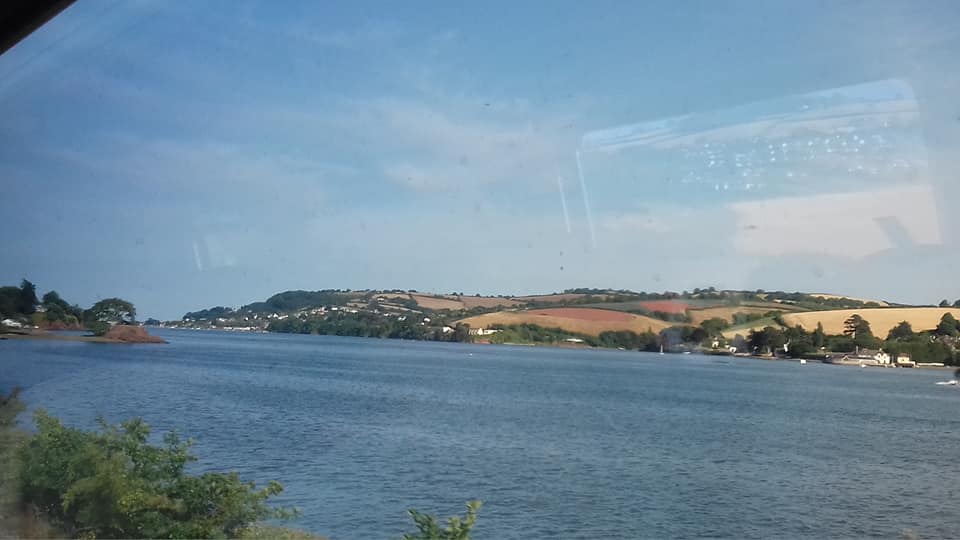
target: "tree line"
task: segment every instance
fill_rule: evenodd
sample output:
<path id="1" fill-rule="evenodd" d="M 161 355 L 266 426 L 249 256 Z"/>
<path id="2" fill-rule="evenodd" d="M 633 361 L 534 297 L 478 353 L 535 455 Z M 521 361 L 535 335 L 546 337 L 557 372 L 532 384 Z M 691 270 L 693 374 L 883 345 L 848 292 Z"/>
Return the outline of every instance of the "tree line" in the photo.
<path id="1" fill-rule="evenodd" d="M 85 328 L 97 335 L 105 334 L 114 324 L 134 324 L 136 320 L 136 310 L 133 304 L 120 298 L 109 298 L 98 301 L 89 308 L 85 309 L 76 304 L 72 304 L 62 298 L 57 291 L 51 290 L 38 299 L 36 285 L 24 278 L 19 286 L 0 286 L 0 318 L 12 320 L 19 324 L 26 324 L 41 327 L 64 328 Z"/>
<path id="2" fill-rule="evenodd" d="M 751 330 L 745 340 L 745 345 L 750 352 L 771 354 L 777 352 L 793 357 L 802 357 L 824 351 L 846 353 L 853 352 L 859 349 L 876 350 L 882 349 L 895 359 L 900 355 L 908 355 L 913 361 L 940 363 L 951 365 L 960 365 L 960 338 L 960 324 L 952 314 L 945 313 L 934 330 L 915 332 L 908 321 L 902 321 L 889 330 L 884 339 L 875 335 L 868 321 L 856 313 L 844 321 L 844 329 L 841 335 L 826 335 L 820 323 L 813 332 L 807 332 L 800 326 L 781 328 L 770 326 L 757 330 Z"/>
<path id="3" fill-rule="evenodd" d="M 469 325 L 458 323 L 451 327 L 449 331 L 444 331 L 444 324 L 427 324 L 416 315 L 386 317 L 381 314 L 363 311 L 352 313 L 339 311 L 322 316 L 299 317 L 291 316 L 270 322 L 266 329 L 271 332 L 398 339 L 465 342 L 473 340 L 469 332 Z"/>

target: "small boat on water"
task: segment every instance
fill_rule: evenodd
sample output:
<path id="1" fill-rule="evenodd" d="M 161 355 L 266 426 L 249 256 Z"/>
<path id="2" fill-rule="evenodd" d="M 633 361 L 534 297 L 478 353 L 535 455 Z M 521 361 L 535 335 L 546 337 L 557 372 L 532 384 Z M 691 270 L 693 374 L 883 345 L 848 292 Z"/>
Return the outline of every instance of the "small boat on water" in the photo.
<path id="1" fill-rule="evenodd" d="M 958 385 L 958 381 L 956 379 L 952 379 L 954 380 L 940 381 L 939 381 L 934 384 L 939 385 L 947 385 L 954 386 Z"/>
<path id="2" fill-rule="evenodd" d="M 806 359 L 800 359 L 799 363 L 802 365 L 805 365 L 807 363 Z"/>

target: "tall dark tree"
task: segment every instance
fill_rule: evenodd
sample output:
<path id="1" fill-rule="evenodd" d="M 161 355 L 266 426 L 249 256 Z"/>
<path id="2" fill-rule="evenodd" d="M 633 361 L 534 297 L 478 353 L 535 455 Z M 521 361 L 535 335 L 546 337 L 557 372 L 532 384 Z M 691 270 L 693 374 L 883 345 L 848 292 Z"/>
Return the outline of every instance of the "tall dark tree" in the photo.
<path id="1" fill-rule="evenodd" d="M 941 319 L 936 329 L 937 335 L 955 337 L 960 335 L 960 324 L 951 313 L 945 313 Z"/>
<path id="2" fill-rule="evenodd" d="M 849 337 L 854 337 L 858 330 L 860 330 L 861 326 L 865 321 L 859 314 L 855 314 L 850 317 L 844 321 L 844 329 L 843 334 Z"/>
<path id="3" fill-rule="evenodd" d="M 948 300 L 947 299 L 943 299 L 939 304 L 938 306 L 941 307 L 949 307 L 950 304 Z"/>
<path id="4" fill-rule="evenodd" d="M 36 286 L 31 282 L 25 279 L 23 279 L 20 286 L 20 290 L 18 306 L 19 313 L 27 314 L 31 314 L 35 312 L 37 304 L 39 303 L 36 293 Z"/>
<path id="5" fill-rule="evenodd" d="M 878 343 L 871 330 L 869 322 L 856 313 L 844 321 L 844 335 L 850 337 L 856 346 L 861 347 L 875 347 Z"/>
<path id="6" fill-rule="evenodd" d="M 908 321 L 902 321 L 890 330 L 887 337 L 887 340 L 899 341 L 903 340 L 907 340 L 915 336 L 915 334 L 912 327 Z"/>
<path id="7" fill-rule="evenodd" d="M 811 340 L 812 344 L 815 348 L 819 349 L 825 345 L 826 339 L 822 324 L 823 323 L 818 322 L 815 330 L 812 335 Z"/>

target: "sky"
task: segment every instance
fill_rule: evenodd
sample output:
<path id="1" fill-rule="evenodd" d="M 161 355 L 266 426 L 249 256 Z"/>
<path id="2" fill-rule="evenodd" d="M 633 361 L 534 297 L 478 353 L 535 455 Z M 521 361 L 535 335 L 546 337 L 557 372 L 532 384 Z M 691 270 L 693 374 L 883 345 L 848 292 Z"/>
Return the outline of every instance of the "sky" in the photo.
<path id="1" fill-rule="evenodd" d="M 832 292 L 921 304 L 960 297 L 957 203 L 960 199 L 955 149 L 960 141 L 960 4 L 953 2 L 519 2 L 132 2 L 81 0 L 0 58 L 0 216 L 0 283 L 16 284 L 24 277 L 83 306 L 114 295 L 136 303 L 140 317 L 179 318 L 186 311 L 217 305 L 239 306 L 288 289 L 366 288 L 497 294 L 547 293 L 577 286 L 659 291 L 708 287 Z"/>

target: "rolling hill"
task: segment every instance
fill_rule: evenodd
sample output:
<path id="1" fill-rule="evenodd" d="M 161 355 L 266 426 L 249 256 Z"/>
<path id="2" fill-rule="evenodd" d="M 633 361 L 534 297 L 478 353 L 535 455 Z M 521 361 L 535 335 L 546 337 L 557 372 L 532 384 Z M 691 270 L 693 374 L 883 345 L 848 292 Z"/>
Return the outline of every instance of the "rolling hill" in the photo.
<path id="1" fill-rule="evenodd" d="M 532 324 L 547 328 L 558 328 L 570 332 L 596 336 L 605 331 L 628 330 L 638 333 L 649 331 L 658 332 L 672 325 L 668 322 L 640 315 L 615 311 L 591 308 L 571 308 L 555 308 L 521 311 L 502 311 L 474 316 L 463 319 L 457 322 L 468 324 L 473 328 L 489 328 L 494 325 Z"/>

